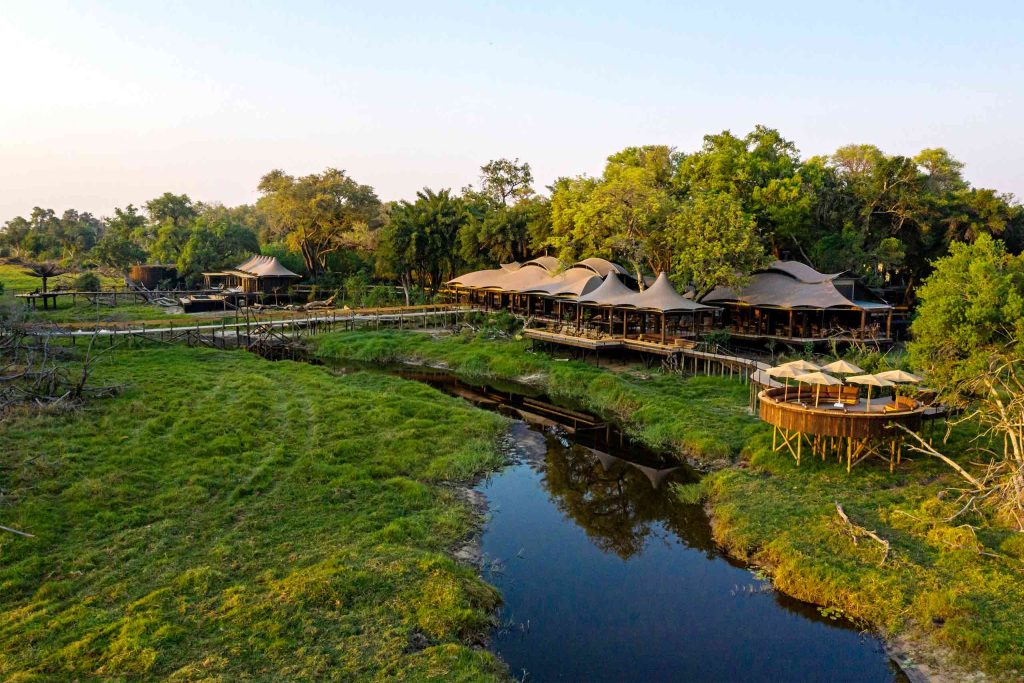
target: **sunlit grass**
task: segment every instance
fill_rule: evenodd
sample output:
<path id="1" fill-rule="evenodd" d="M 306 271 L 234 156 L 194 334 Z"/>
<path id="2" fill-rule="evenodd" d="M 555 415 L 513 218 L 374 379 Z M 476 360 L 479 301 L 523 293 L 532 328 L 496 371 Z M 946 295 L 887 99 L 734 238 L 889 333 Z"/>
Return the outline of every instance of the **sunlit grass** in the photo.
<path id="1" fill-rule="evenodd" d="M 787 593 L 818 604 L 834 606 L 890 635 L 907 634 L 926 637 L 947 648 L 968 667 L 981 667 L 1005 676 L 1024 668 L 1024 537 L 975 513 L 953 518 L 964 505 L 950 489 L 961 485 L 944 464 L 918 455 L 903 463 L 893 475 L 882 461 L 861 463 L 850 475 L 840 463 L 805 457 L 798 468 L 791 457 L 771 452 L 770 437 L 758 436 L 747 447 L 749 466 L 716 472 L 703 482 L 713 514 L 715 538 L 736 554 L 772 568 L 776 584 Z M 838 501 L 856 524 L 876 532 L 893 545 L 890 555 L 883 566 L 881 545 L 863 537 L 855 544 L 835 510 Z M 945 448 L 965 461 L 968 430 L 961 430 Z"/>
<path id="2" fill-rule="evenodd" d="M 499 596 L 469 569 L 456 564 L 446 552 L 470 531 L 474 519 L 447 483 L 462 482 L 499 464 L 495 443 L 504 421 L 417 383 L 366 373 L 338 377 L 321 368 L 287 362 L 271 363 L 243 353 L 167 348 L 117 353 L 102 361 L 94 380 L 128 386 L 118 398 L 94 401 L 72 415 L 15 417 L 0 432 L 0 480 L 7 505 L 0 507 L 1 522 L 37 535 L 33 540 L 0 533 L 0 679 L 13 680 L 84 678 L 206 680 L 264 680 L 385 678 L 479 680 L 499 677 L 500 665 L 486 652 L 466 646 L 486 630 Z"/>
<path id="3" fill-rule="evenodd" d="M 700 463 L 724 462 L 737 455 L 750 436 L 764 428 L 747 410 L 748 387 L 740 381 L 719 377 L 686 377 L 638 368 L 614 373 L 580 361 L 557 361 L 547 354 L 529 352 L 529 341 L 510 339 L 492 340 L 460 335 L 434 337 L 413 331 L 329 333 L 316 340 L 316 353 L 323 358 L 375 363 L 412 362 L 442 364 L 466 378 L 524 380 L 536 385 L 554 399 L 619 421 L 630 435 L 655 448 L 666 448 L 682 452 Z"/>

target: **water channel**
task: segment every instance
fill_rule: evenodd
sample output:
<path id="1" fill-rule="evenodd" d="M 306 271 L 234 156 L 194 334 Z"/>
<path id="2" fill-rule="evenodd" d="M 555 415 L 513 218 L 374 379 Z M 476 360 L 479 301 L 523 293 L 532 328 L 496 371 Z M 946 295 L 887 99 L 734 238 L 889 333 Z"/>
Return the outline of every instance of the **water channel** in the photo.
<path id="1" fill-rule="evenodd" d="M 726 557 L 715 545 L 703 507 L 679 503 L 671 485 L 697 481 L 696 474 L 672 459 L 634 444 L 616 430 L 583 413 L 559 407 L 522 386 L 472 386 L 444 372 L 391 369 L 398 374 L 424 382 L 488 408 L 497 409 L 521 419 L 512 427 L 513 462 L 478 486 L 489 503 L 489 517 L 482 538 L 484 577 L 501 591 L 504 601 L 490 646 L 520 681 L 907 681 L 885 652 L 879 639 L 845 620 L 826 618 L 815 607 L 777 593 L 756 572 Z"/>

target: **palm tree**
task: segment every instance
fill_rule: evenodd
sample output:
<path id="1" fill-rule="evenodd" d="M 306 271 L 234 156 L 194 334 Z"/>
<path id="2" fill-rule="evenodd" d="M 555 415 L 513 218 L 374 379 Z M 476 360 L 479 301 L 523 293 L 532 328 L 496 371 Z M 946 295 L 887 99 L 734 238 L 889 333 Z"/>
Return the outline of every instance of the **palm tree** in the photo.
<path id="1" fill-rule="evenodd" d="M 52 263 L 39 263 L 35 264 L 27 264 L 27 269 L 24 273 L 42 279 L 42 292 L 47 293 L 47 278 L 56 277 L 68 272 L 56 264 Z"/>

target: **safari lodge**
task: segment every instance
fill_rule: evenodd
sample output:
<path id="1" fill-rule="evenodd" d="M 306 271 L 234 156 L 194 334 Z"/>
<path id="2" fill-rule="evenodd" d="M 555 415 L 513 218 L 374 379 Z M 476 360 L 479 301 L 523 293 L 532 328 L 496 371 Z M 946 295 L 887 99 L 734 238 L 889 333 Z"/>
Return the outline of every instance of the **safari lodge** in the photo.
<path id="1" fill-rule="evenodd" d="M 652 351 L 691 346 L 699 335 L 714 330 L 718 309 L 694 301 L 676 292 L 663 273 L 644 289 L 621 266 L 599 258 L 585 259 L 563 270 L 561 262 L 552 257 L 542 257 L 523 263 L 504 264 L 499 269 L 476 271 L 451 280 L 448 285 L 458 301 L 488 309 L 505 309 L 526 316 L 529 322 L 523 336 L 539 341 L 553 342 L 585 349 L 624 348 Z"/>
<path id="2" fill-rule="evenodd" d="M 621 266 L 601 258 L 589 258 L 565 268 L 555 257 L 545 256 L 522 263 L 503 264 L 500 268 L 470 272 L 447 283 L 458 301 L 490 310 L 507 310 L 528 317 L 526 337 L 586 348 L 634 348 L 647 351 L 691 346 L 699 336 L 723 329 L 738 341 L 779 341 L 792 344 L 865 341 L 880 344 L 892 341 L 892 307 L 854 278 L 836 274 L 825 274 L 796 261 L 778 261 L 751 276 L 749 283 L 739 290 L 717 287 L 700 302 L 677 292 L 663 273 L 643 287 Z"/>
<path id="3" fill-rule="evenodd" d="M 794 261 L 776 261 L 767 268 L 754 273 L 746 287 L 735 291 L 726 287 L 716 288 L 703 299 L 703 303 L 722 307 L 722 325 L 736 339 L 759 340 L 773 339 L 794 344 L 815 343 L 829 340 L 846 342 L 864 340 L 879 343 L 891 343 L 893 307 L 874 294 L 857 279 L 839 274 L 824 274 L 805 264 Z"/>
<path id="4" fill-rule="evenodd" d="M 185 312 L 218 310 L 229 305 L 233 307 L 241 304 L 262 303 L 270 298 L 275 304 L 281 299 L 288 300 L 290 288 L 302 277 L 283 266 L 274 256 L 254 255 L 234 268 L 221 271 L 203 273 L 205 293 L 181 297 L 180 302 Z"/>

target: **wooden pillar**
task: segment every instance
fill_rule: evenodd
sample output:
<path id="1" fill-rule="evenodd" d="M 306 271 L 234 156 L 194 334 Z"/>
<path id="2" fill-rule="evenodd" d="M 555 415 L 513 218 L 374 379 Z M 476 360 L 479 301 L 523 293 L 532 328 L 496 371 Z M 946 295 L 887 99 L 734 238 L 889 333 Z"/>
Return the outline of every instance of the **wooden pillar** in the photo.
<path id="1" fill-rule="evenodd" d="M 886 337 L 891 339 L 891 328 L 892 318 L 893 312 L 891 307 L 887 314 L 886 323 Z"/>
<path id="2" fill-rule="evenodd" d="M 661 343 L 664 345 L 666 342 L 666 315 L 663 311 L 661 317 Z"/>
<path id="3" fill-rule="evenodd" d="M 789 309 L 788 314 L 788 337 L 792 338 L 794 330 L 794 311 L 791 309 Z"/>
<path id="4" fill-rule="evenodd" d="M 860 328 L 860 335 L 863 339 L 866 323 L 866 310 L 862 309 L 861 313 Z"/>

